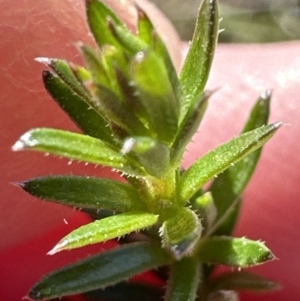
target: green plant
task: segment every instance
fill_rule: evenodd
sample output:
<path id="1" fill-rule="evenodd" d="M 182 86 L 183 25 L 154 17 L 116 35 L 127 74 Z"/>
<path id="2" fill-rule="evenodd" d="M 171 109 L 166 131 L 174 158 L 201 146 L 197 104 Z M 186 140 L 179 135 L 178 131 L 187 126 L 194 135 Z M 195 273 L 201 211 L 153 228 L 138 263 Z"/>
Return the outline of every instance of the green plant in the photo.
<path id="1" fill-rule="evenodd" d="M 23 190 L 39 198 L 82 209 L 94 217 L 94 221 L 75 230 L 58 242 L 50 254 L 116 238 L 122 238 L 122 244 L 117 248 L 86 259 L 49 274 L 36 284 L 29 293 L 29 299 L 41 300 L 88 292 L 104 299 L 117 299 L 116 291 L 126 300 L 149 298 L 156 301 L 164 293 L 166 300 L 238 300 L 235 292 L 242 289 L 267 290 L 277 287 L 276 283 L 247 272 L 232 272 L 213 277 L 211 272 L 219 265 L 243 268 L 260 264 L 274 259 L 274 254 L 261 242 L 231 236 L 239 211 L 242 193 L 254 170 L 260 155 L 261 148 L 281 126 L 281 122 L 267 125 L 271 95 L 267 92 L 259 98 L 253 109 L 241 135 L 207 153 L 186 170 L 181 167 L 182 156 L 187 145 L 198 128 L 202 119 L 212 92 L 204 91 L 210 68 L 219 31 L 219 18 L 216 0 L 204 0 L 200 8 L 194 35 L 188 54 L 181 72 L 178 77 L 164 44 L 146 14 L 138 7 L 137 35 L 132 34 L 121 21 L 108 7 L 98 0 L 86 0 L 87 17 L 90 28 L 99 47 L 97 51 L 84 44 L 79 46 L 87 68 L 63 60 L 44 58 L 37 59 L 53 69 L 42 72 L 46 89 L 63 110 L 72 118 L 84 134 L 46 128 L 33 129 L 23 135 L 13 146 L 13 150 L 35 150 L 86 162 L 108 166 L 116 170 L 122 177 L 123 181 L 81 176 L 53 176 L 36 178 L 17 183 Z M 121 282 L 147 270 L 152 270 L 167 283 L 165 292 L 161 289 L 130 282 Z"/>

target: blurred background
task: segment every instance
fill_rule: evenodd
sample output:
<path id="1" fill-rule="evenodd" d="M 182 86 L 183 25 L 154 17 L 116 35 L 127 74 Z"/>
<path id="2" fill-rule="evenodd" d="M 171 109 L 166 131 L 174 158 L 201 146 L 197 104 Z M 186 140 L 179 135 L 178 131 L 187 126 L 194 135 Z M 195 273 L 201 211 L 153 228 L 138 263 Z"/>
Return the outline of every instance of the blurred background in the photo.
<path id="1" fill-rule="evenodd" d="M 282 41 L 295 40 L 300 39 L 300 0 L 219 0 L 220 8 L 220 15 L 222 18 L 221 27 L 226 30 L 220 35 L 219 40 L 222 43 L 264 43 Z M 200 0 L 152 0 L 171 20 L 184 40 L 190 40 L 192 35 Z"/>

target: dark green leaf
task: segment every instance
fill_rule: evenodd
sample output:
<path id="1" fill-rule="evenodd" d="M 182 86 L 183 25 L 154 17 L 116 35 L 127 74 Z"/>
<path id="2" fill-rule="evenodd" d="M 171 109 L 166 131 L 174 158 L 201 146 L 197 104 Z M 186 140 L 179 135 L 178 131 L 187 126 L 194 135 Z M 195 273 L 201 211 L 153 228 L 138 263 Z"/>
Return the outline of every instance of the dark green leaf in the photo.
<path id="1" fill-rule="evenodd" d="M 134 113 L 137 116 L 143 121 L 147 119 L 147 113 L 144 109 L 141 101 L 135 87 L 129 79 L 119 68 L 115 68 L 116 80 L 117 78 L 118 85 L 122 95 L 123 95 L 123 99 L 126 104 Z"/>
<path id="2" fill-rule="evenodd" d="M 189 109 L 189 110 L 184 117 L 180 125 L 174 142 L 173 143 L 174 154 L 173 157 L 173 161 L 177 161 L 182 159 L 182 156 L 185 150 L 187 145 L 191 140 L 194 135 L 198 129 L 203 117 L 206 110 L 208 104 L 208 100 L 211 95 L 211 92 L 206 92 L 201 95 Z"/>
<path id="3" fill-rule="evenodd" d="M 127 279 L 135 275 L 162 265 L 170 264 L 172 260 L 170 255 L 158 245 L 146 243 L 136 243 L 134 244 L 126 245 L 110 251 L 86 259 L 53 272 L 42 279 L 30 290 L 28 297 L 34 300 L 43 300 L 86 292 L 97 289 L 101 289 Z"/>
<path id="4" fill-rule="evenodd" d="M 173 140 L 177 130 L 178 110 L 177 101 L 174 95 L 164 63 L 154 52 L 139 52 L 136 56 L 131 65 L 131 76 L 134 81 L 142 103 L 144 108 L 148 115 L 149 127 L 157 137 L 153 137 L 168 143 Z"/>
<path id="5" fill-rule="evenodd" d="M 196 297 L 198 286 L 200 279 L 199 267 L 196 260 L 192 257 L 186 257 L 181 260 L 174 263 L 171 267 L 170 273 L 170 277 L 168 281 L 167 290 L 165 300 L 168 301 L 195 301 Z"/>
<path id="6" fill-rule="evenodd" d="M 81 45 L 80 48 L 81 52 L 86 63 L 88 69 L 91 73 L 93 80 L 95 84 L 99 84 L 104 86 L 107 88 L 111 88 L 111 84 L 110 79 L 108 75 L 102 62 L 101 63 L 100 55 L 95 52 L 92 48 L 86 45 Z"/>
<path id="7" fill-rule="evenodd" d="M 85 209 L 101 209 L 125 211 L 143 210 L 145 208 L 137 190 L 130 185 L 122 183 L 118 181 L 93 177 L 77 176 L 50 176 L 48 177 L 41 177 L 17 183 L 19 186 L 27 192 L 38 198 L 63 204 L 68 206 L 77 207 Z"/>
<path id="8" fill-rule="evenodd" d="M 173 211 L 169 210 L 168 214 L 171 216 L 165 220 L 160 229 L 161 234 L 163 239 L 163 246 L 168 249 L 172 252 L 176 259 L 180 259 L 184 256 L 192 252 L 201 235 L 202 227 L 197 215 L 193 211 L 188 208 L 184 207 Z"/>
<path id="9" fill-rule="evenodd" d="M 91 31 L 99 47 L 101 48 L 105 45 L 112 45 L 119 46 L 119 45 L 115 38 L 112 34 L 109 28 L 108 23 L 111 19 L 112 21 L 119 26 L 124 26 L 121 21 L 112 10 L 101 1 L 97 0 L 86 0 L 86 6 L 87 20 Z"/>
<path id="10" fill-rule="evenodd" d="M 219 20 L 218 9 L 216 0 L 204 0 L 199 10 L 197 21 L 194 33 L 187 57 L 183 66 L 180 76 L 183 92 L 186 97 L 181 109 L 181 119 L 183 119 L 186 113 L 195 100 L 201 93 L 203 91 L 207 81 L 215 50 L 215 46 L 217 42 L 219 26 Z"/>
<path id="11" fill-rule="evenodd" d="M 104 210 L 90 209 L 83 209 L 82 212 L 84 212 L 88 214 L 93 220 L 101 219 L 112 216 L 116 214 L 122 213 L 121 212 L 114 210 L 108 210 L 102 209 Z"/>
<path id="12" fill-rule="evenodd" d="M 182 90 L 180 81 L 178 75 L 171 58 L 168 50 L 161 38 L 155 30 L 153 33 L 153 49 L 157 55 L 163 59 L 169 78 L 173 90 L 176 98 L 179 109 L 181 106 L 181 102 L 183 98 L 182 95 Z"/>
<path id="13" fill-rule="evenodd" d="M 74 93 L 61 79 L 51 72 L 47 71 L 43 71 L 43 79 L 45 87 L 49 93 L 53 98 L 59 105 L 72 119 L 84 133 L 93 137 L 98 138 L 114 145 L 114 141 L 112 137 L 112 133 L 107 123 L 102 116 L 95 112 L 79 95 Z"/>
<path id="14" fill-rule="evenodd" d="M 158 220 L 158 216 L 150 213 L 138 212 L 130 212 L 126 213 L 122 213 L 99 220 L 97 220 L 72 231 L 72 232 L 60 240 L 51 251 L 47 252 L 50 256 L 64 250 L 69 250 L 81 247 L 88 245 L 106 241 L 112 239 L 117 238 L 135 231 L 139 231 L 155 224 Z"/>
<path id="15" fill-rule="evenodd" d="M 92 137 L 66 131 L 46 128 L 38 128 L 29 131 L 21 136 L 19 140 L 14 145 L 12 148 L 14 151 L 29 150 L 39 151 L 65 157 L 76 160 L 109 166 L 132 174 L 137 174 L 136 170 L 132 168 L 129 164 L 135 162 L 131 162 L 114 147 L 102 141 Z"/>
<path id="16" fill-rule="evenodd" d="M 238 238 L 213 236 L 209 238 L 203 238 L 200 242 L 196 251 L 197 257 L 201 262 L 206 263 L 225 265 L 237 267 L 248 267 L 261 264 L 275 259 L 275 257 L 269 249 L 265 246 L 263 242 L 259 241 L 255 241 L 244 238 Z"/>
<path id="17" fill-rule="evenodd" d="M 131 152 L 135 154 L 139 161 L 150 175 L 157 177 L 161 177 L 169 170 L 170 162 L 170 150 L 167 145 L 155 139 L 148 137 L 130 137 L 125 139 L 121 153 L 126 154 Z"/>
<path id="18" fill-rule="evenodd" d="M 140 51 L 142 51 L 148 49 L 149 47 L 147 44 L 136 36 L 131 33 L 128 29 L 123 26 L 117 25 L 111 20 L 108 24 L 109 29 L 114 37 L 125 51 L 129 53 L 129 55 L 134 55 Z"/>
<path id="19" fill-rule="evenodd" d="M 149 132 L 148 130 L 135 114 L 132 110 L 126 103 L 122 102 L 120 98 L 114 93 L 110 90 L 102 86 L 98 85 L 96 90 L 97 102 L 98 109 L 102 114 L 108 118 L 124 130 L 127 134 L 127 136 L 135 136 L 133 135 L 142 136 L 148 136 Z"/>
<path id="20" fill-rule="evenodd" d="M 229 272 L 213 278 L 211 285 L 211 290 L 233 290 L 237 291 L 244 290 L 249 290 L 259 292 L 274 290 L 280 289 L 282 287 L 278 283 L 268 279 L 262 277 L 255 274 L 244 271 L 239 271 L 235 272 Z"/>
<path id="21" fill-rule="evenodd" d="M 273 124 L 267 125 L 243 134 L 238 137 L 233 139 L 228 142 L 221 145 L 208 153 L 196 161 L 182 176 L 179 185 L 180 199 L 182 203 L 186 203 L 205 183 L 234 164 L 241 160 L 251 153 L 259 148 L 271 138 L 283 123 L 279 122 Z"/>
<path id="22" fill-rule="evenodd" d="M 213 182 L 209 190 L 211 191 L 218 211 L 218 219 L 221 219 L 222 217 L 228 209 L 242 193 L 249 181 L 254 171 L 259 159 L 261 152 L 260 148 L 233 166 L 229 168 L 223 173 L 218 176 Z M 271 94 L 268 91 L 260 97 L 252 110 L 249 118 L 242 132 L 244 133 L 259 127 L 265 124 L 267 124 L 269 115 Z M 233 230 L 239 211 L 239 203 L 234 209 L 217 230 L 217 235 L 230 235 Z"/>
<path id="23" fill-rule="evenodd" d="M 65 83 L 75 92 L 85 101 L 89 103 L 91 96 L 87 90 L 85 88 L 78 80 L 74 74 L 72 69 L 70 66 L 69 62 L 68 62 L 64 60 L 48 58 L 37 58 L 36 60 L 45 64 L 54 70 L 55 72 L 63 81 Z"/>
<path id="24" fill-rule="evenodd" d="M 162 300 L 164 293 L 164 289 L 156 286 L 141 283 L 129 282 L 123 282 L 106 288 L 102 290 L 98 290 L 83 294 L 88 297 L 88 300 L 95 301 L 104 300 L 111 301 L 109 300 L 120 301 L 137 301 L 141 300 L 146 301 L 158 301 Z"/>

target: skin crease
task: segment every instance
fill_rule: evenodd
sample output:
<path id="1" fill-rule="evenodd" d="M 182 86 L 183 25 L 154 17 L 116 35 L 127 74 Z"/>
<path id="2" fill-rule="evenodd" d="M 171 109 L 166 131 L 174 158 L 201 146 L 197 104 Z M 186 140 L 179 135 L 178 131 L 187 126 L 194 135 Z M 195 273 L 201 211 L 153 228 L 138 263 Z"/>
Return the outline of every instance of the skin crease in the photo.
<path id="1" fill-rule="evenodd" d="M 99 246 L 70 253 L 66 252 L 50 257 L 45 255 L 61 237 L 74 228 L 88 221 L 85 217 L 61 206 L 45 203 L 26 195 L 19 189 L 7 183 L 41 175 L 56 174 L 83 174 L 116 177 L 106 169 L 93 167 L 75 163 L 69 166 L 66 160 L 49 157 L 34 153 L 12 153 L 10 148 L 19 136 L 31 128 L 42 126 L 61 128 L 76 131 L 75 127 L 44 91 L 40 74 L 45 67 L 32 61 L 37 56 L 58 57 L 80 62 L 79 56 L 74 46 L 76 41 L 91 42 L 84 16 L 83 1 L 71 0 L 40 1 L 28 0 L 0 0 L 1 17 L 0 24 L 0 34 L 2 41 L 0 45 L 1 61 L 0 81 L 1 91 L 0 164 L 4 171 L 0 185 L 1 196 L 0 227 L 2 237 L 0 241 L 0 261 L 4 266 L 0 279 L 2 286 L 0 294 L 1 300 L 20 300 L 26 293 L 32 284 L 48 271 L 99 250 Z M 279 293 L 264 295 L 243 295 L 242 300 L 270 300 L 274 301 L 299 300 L 300 261 L 298 252 L 300 245 L 297 233 L 299 205 L 298 189 L 300 160 L 298 156 L 300 149 L 298 141 L 300 123 L 298 102 L 300 75 L 299 42 L 292 42 L 266 45 L 218 45 L 207 89 L 220 88 L 210 100 L 210 105 L 201 127 L 185 156 L 184 166 L 188 166 L 198 157 L 210 149 L 238 134 L 256 97 L 266 89 L 273 89 L 271 122 L 281 120 L 287 123 L 265 147 L 260 164 L 244 196 L 245 201 L 236 233 L 237 235 L 265 241 L 279 259 L 256 269 L 262 274 L 278 281 L 285 287 Z M 178 40 L 164 22 L 159 24 L 170 36 L 168 41 Z M 176 42 L 172 49 L 181 49 L 184 54 L 187 48 L 186 44 L 179 46 Z M 163 22 L 162 17 L 154 13 L 153 19 Z M 70 223 L 65 225 L 64 218 Z M 180 56 L 178 51 L 176 62 Z"/>

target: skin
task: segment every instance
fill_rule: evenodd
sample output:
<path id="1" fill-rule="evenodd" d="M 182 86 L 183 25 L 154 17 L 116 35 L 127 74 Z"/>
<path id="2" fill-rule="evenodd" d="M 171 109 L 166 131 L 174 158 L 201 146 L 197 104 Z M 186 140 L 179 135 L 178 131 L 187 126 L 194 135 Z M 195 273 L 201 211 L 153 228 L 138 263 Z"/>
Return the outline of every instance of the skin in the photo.
<path id="1" fill-rule="evenodd" d="M 2 237 L 0 241 L 0 261 L 6 263 L 5 273 L 1 273 L 0 280 L 4 288 L 0 290 L 4 300 L 19 300 L 27 292 L 31 285 L 47 272 L 86 255 L 86 249 L 70 253 L 64 252 L 53 257 L 46 257 L 45 253 L 64 235 L 74 228 L 88 221 L 84 216 L 69 209 L 36 200 L 8 183 L 48 174 L 84 174 L 115 177 L 109 170 L 75 163 L 69 166 L 66 160 L 47 157 L 33 153 L 11 153 L 10 146 L 28 129 L 41 126 L 60 128 L 76 131 L 75 126 L 48 96 L 43 87 L 40 74 L 45 67 L 33 61 L 34 57 L 43 56 L 66 58 L 71 61 L 80 62 L 79 56 L 74 46 L 75 42 L 81 41 L 93 44 L 88 32 L 84 16 L 83 1 L 71 0 L 34 1 L 2 0 L 0 4 L 1 17 L 0 34 L 2 41 L 0 45 L 1 61 L 0 83 L 1 89 L 0 164 L 3 170 L 0 191 L 1 195 L 0 228 Z M 282 120 L 287 123 L 265 147 L 260 164 L 251 182 L 244 195 L 244 204 L 236 234 L 254 239 L 263 239 L 280 260 L 266 265 L 258 269 L 261 274 L 277 280 L 283 285 L 284 289 L 278 293 L 263 296 L 264 301 L 299 300 L 300 294 L 298 282 L 300 275 L 298 251 L 300 247 L 297 229 L 299 222 L 298 213 L 300 209 L 298 191 L 300 161 L 298 157 L 300 146 L 298 142 L 300 122 L 298 101 L 300 76 L 299 42 L 264 45 L 222 45 L 218 46 L 207 89 L 221 88 L 212 98 L 205 118 L 199 132 L 194 138 L 185 157 L 184 165 L 188 166 L 201 154 L 238 134 L 256 97 L 266 89 L 272 89 L 274 93 L 270 121 Z M 176 35 L 162 16 L 153 10 L 148 13 L 157 21 L 162 31 L 166 33 L 168 38 L 167 44 L 171 47 L 175 64 L 179 68 L 181 58 L 187 50 L 187 44 L 181 44 Z M 245 295 L 243 300 L 261 300 L 261 295 Z M 127 15 L 128 6 L 118 7 L 123 14 Z M 99 250 L 99 246 L 88 249 L 89 253 Z M 147 4 L 139 0 L 139 5 L 146 8 Z"/>

